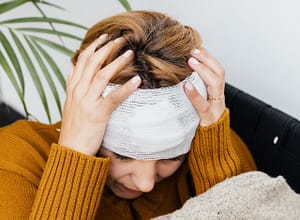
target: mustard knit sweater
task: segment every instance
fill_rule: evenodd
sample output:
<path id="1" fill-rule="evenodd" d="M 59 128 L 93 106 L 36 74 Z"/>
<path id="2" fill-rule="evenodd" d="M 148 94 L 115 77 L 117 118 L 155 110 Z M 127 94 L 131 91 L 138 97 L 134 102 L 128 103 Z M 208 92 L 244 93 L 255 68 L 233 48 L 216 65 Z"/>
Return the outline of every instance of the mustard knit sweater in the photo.
<path id="1" fill-rule="evenodd" d="M 58 140 L 60 123 L 49 125 L 23 120 L 0 129 L 0 219 L 129 219 L 147 219 L 168 213 L 180 208 L 186 200 L 195 195 L 202 193 L 222 180 L 240 173 L 256 169 L 253 159 L 246 146 L 236 134 L 229 128 L 229 112 L 227 108 L 219 121 L 208 127 L 198 127 L 188 158 L 174 175 L 156 184 L 152 191 L 144 194 L 135 200 L 127 200 L 116 197 L 110 190 L 104 187 L 110 164 L 110 158 L 104 158 L 84 155 L 80 153 L 56 144 Z"/>

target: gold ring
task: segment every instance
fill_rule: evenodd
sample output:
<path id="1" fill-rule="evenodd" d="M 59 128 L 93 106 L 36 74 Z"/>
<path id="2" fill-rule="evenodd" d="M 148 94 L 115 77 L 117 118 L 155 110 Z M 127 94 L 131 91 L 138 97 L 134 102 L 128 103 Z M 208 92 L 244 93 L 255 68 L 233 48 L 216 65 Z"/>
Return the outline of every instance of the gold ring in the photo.
<path id="1" fill-rule="evenodd" d="M 224 93 L 223 95 L 219 96 L 208 96 L 208 100 L 215 101 L 223 100 L 225 97 Z"/>

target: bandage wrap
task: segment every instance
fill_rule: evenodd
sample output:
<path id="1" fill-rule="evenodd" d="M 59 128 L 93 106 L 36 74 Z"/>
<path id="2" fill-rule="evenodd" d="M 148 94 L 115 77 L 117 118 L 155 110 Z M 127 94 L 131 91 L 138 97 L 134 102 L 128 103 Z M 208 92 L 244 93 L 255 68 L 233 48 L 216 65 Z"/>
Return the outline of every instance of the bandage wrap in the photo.
<path id="1" fill-rule="evenodd" d="M 138 89 L 134 92 L 113 111 L 109 120 L 103 140 L 102 146 L 118 154 L 140 160 L 155 160 L 172 158 L 187 153 L 190 149 L 191 143 L 199 123 L 200 119 L 198 114 L 185 94 L 183 87 L 186 82 L 191 82 L 193 85 L 203 97 L 207 98 L 206 86 L 196 72 L 194 73 L 181 82 L 173 86 L 150 89 Z M 105 89 L 102 95 L 104 97 L 112 91 L 120 87 L 122 85 L 113 84 L 109 84 Z"/>

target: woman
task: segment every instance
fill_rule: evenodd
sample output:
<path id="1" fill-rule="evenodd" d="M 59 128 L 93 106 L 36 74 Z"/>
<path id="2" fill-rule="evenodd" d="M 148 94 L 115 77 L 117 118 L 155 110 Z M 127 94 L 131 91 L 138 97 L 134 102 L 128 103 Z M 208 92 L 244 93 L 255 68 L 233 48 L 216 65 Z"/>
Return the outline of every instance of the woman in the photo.
<path id="1" fill-rule="evenodd" d="M 29 217 L 33 219 L 147 219 L 174 211 L 182 206 L 187 199 L 203 192 L 217 183 L 229 177 L 255 169 L 255 165 L 247 148 L 237 135 L 229 128 L 229 111 L 225 108 L 224 91 L 224 71 L 220 64 L 202 47 L 200 37 L 194 29 L 183 25 L 161 13 L 145 11 L 132 11 L 105 19 L 89 29 L 80 48 L 72 59 L 74 65 L 67 79 L 67 89 L 62 122 L 54 125 L 46 125 L 34 122 L 20 121 L 1 130 L 1 157 L 0 162 L 1 172 L 0 187 L 1 193 L 0 212 L 3 218 Z M 205 91 L 200 89 L 202 84 L 206 86 L 208 98 L 205 98 Z M 188 120 L 182 123 L 182 114 Z M 199 75 L 204 82 L 199 81 Z"/>

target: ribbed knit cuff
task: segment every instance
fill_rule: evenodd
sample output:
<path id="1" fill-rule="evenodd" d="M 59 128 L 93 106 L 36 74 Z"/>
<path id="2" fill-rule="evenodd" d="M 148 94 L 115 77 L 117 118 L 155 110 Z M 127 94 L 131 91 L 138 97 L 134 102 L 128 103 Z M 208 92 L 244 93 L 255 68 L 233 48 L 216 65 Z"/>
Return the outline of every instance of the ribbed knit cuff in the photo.
<path id="1" fill-rule="evenodd" d="M 229 115 L 229 111 L 227 108 L 220 119 L 215 123 L 209 126 L 205 127 L 200 127 L 197 129 L 193 144 L 191 151 L 189 155 L 189 164 L 193 178 L 197 195 L 205 191 L 217 183 L 229 177 L 236 175 L 240 172 L 240 161 L 232 145 L 230 134 Z"/>
<path id="2" fill-rule="evenodd" d="M 110 162 L 110 158 L 99 158 L 92 156 L 85 155 L 67 148 L 53 144 L 52 144 L 49 156 L 38 190 L 32 211 L 30 220 L 31 219 L 94 219 L 102 194 L 108 172 Z"/>

